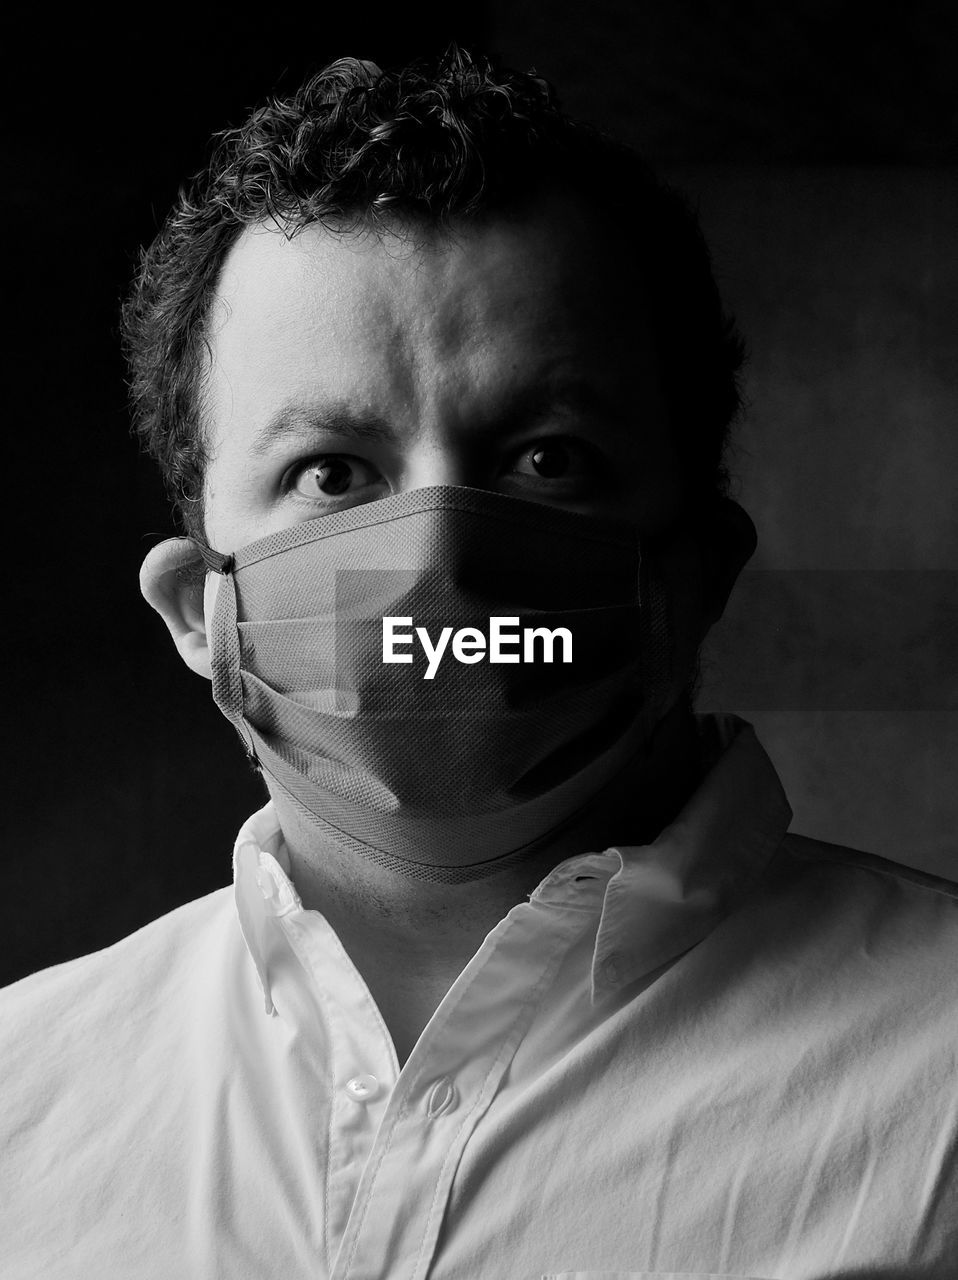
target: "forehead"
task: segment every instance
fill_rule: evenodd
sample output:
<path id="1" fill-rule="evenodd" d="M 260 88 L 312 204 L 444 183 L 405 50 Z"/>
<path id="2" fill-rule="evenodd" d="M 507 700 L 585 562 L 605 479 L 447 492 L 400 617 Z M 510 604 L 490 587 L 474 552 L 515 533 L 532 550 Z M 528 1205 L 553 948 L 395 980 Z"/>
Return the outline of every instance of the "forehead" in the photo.
<path id="1" fill-rule="evenodd" d="M 559 198 L 522 215 L 459 225 L 446 230 L 399 226 L 392 231 L 333 234 L 315 223 L 289 238 L 274 223 L 245 230 L 224 262 L 211 311 L 209 329 L 214 358 L 209 386 L 214 420 L 222 421 L 238 394 L 255 399 L 312 380 L 320 384 L 360 382 L 365 386 L 399 377 L 427 384 L 444 369 L 452 374 L 455 361 L 495 363 L 496 352 L 551 365 L 587 364 L 602 376 L 620 372 L 625 346 L 632 378 L 657 380 L 651 338 L 632 246 L 623 233 L 604 228 L 574 200 Z"/>
<path id="2" fill-rule="evenodd" d="M 530 303 L 539 300 L 587 311 L 599 291 L 606 306 L 612 299 L 636 301 L 639 290 L 637 262 L 626 228 L 605 224 L 575 197 L 558 195 L 514 213 L 490 214 L 440 227 L 411 221 L 397 221 L 373 228 L 362 225 L 340 231 L 315 223 L 293 229 L 272 221 L 246 227 L 228 252 L 215 291 L 220 300 L 249 307 L 272 303 L 281 289 L 287 303 L 316 301 L 348 311 L 354 304 L 366 308 L 374 296 L 386 297 L 399 284 L 411 309 L 445 292 L 450 302 L 465 301 L 479 285 L 477 302 Z"/>

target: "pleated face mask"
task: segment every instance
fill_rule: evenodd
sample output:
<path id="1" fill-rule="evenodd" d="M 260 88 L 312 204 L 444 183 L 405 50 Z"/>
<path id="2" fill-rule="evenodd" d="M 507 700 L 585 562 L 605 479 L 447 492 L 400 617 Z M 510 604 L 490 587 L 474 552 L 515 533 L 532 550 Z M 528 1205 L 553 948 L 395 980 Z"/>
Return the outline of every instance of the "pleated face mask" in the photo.
<path id="1" fill-rule="evenodd" d="M 647 563 L 634 528 L 518 498 L 459 486 L 413 490 L 310 520 L 262 538 L 228 557 L 201 547 L 207 566 L 222 574 L 209 630 L 214 697 L 264 772 L 329 841 L 410 877 L 432 882 L 461 883 L 495 873 L 568 828 L 644 752 L 654 725 L 669 707 L 672 648 L 666 594 Z"/>

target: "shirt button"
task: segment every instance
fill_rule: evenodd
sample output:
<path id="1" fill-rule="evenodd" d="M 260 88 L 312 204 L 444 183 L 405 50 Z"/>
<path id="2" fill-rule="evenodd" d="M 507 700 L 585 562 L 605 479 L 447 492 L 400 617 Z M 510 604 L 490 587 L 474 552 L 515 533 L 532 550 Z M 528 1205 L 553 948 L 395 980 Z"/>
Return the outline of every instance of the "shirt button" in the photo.
<path id="1" fill-rule="evenodd" d="M 370 1074 L 361 1074 L 350 1079 L 345 1086 L 346 1091 L 353 1100 L 364 1103 L 373 1100 L 380 1092 L 380 1084 L 377 1078 Z"/>

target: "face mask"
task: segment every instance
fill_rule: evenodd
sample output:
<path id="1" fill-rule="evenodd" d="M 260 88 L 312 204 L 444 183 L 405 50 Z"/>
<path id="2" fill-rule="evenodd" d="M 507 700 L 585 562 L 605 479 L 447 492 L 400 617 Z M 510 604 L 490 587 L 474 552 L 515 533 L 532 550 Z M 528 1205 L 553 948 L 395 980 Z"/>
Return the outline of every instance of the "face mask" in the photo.
<path id="1" fill-rule="evenodd" d="M 665 596 L 631 527 L 504 495 L 457 486 L 414 490 L 310 520 L 265 537 L 228 557 L 201 547 L 206 565 L 222 574 L 209 634 L 214 700 L 239 733 L 260 768 L 324 837 L 407 877 L 456 884 L 496 873 L 573 825 L 645 751 L 653 728 L 674 697 L 670 666 L 672 647 Z"/>

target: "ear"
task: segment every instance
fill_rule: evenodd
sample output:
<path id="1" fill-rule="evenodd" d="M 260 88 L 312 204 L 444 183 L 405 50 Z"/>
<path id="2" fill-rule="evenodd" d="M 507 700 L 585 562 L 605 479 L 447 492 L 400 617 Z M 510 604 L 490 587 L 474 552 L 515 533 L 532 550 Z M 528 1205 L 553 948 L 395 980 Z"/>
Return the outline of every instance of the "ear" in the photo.
<path id="1" fill-rule="evenodd" d="M 739 504 L 728 498 L 722 498 L 717 502 L 704 523 L 700 532 L 704 594 L 704 621 L 708 629 L 721 618 L 736 580 L 757 547 L 757 532 L 750 517 Z"/>
<path id="2" fill-rule="evenodd" d="M 204 565 L 191 538 L 170 538 L 156 546 L 147 554 L 140 571 L 140 588 L 145 599 L 162 617 L 183 660 L 190 669 L 208 679 L 212 678 L 206 632 L 204 605 Z"/>

